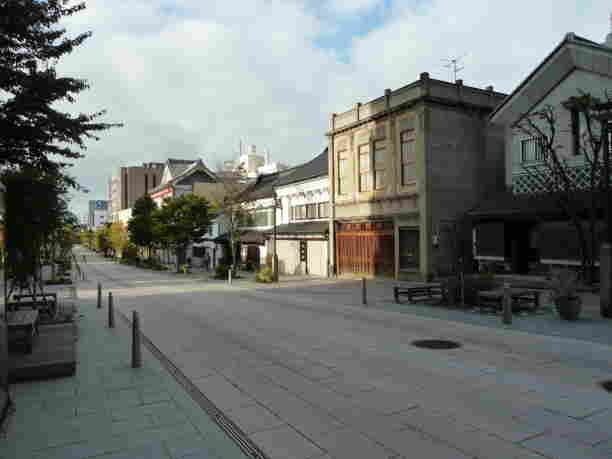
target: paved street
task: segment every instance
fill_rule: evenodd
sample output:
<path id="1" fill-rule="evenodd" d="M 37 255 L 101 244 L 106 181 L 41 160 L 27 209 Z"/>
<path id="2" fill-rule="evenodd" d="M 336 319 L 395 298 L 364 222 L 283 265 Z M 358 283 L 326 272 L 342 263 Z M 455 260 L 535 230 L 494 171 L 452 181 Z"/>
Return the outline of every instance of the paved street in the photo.
<path id="1" fill-rule="evenodd" d="M 272 459 L 425 457 L 432 458 L 612 458 L 612 395 L 599 388 L 598 382 L 612 378 L 610 363 L 612 347 L 604 344 L 436 318 L 378 307 L 393 296 L 388 292 L 372 292 L 376 306 L 365 308 L 358 304 L 359 295 L 354 282 L 304 281 L 266 288 L 245 282 L 226 283 L 185 278 L 171 273 L 160 273 L 119 265 L 88 254 L 88 263 L 84 265 L 88 281 L 81 285 L 81 297 L 94 298 L 97 281 L 115 294 L 117 307 L 125 312 L 140 311 L 144 333 L 221 409 Z M 459 341 L 463 347 L 451 350 L 422 350 L 411 345 L 413 339 L 442 338 Z"/>

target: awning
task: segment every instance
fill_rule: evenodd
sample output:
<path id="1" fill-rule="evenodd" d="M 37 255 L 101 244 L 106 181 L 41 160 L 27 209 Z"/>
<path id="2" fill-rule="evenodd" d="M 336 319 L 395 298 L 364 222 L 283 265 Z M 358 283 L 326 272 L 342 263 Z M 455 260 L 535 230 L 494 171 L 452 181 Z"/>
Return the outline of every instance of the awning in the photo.
<path id="1" fill-rule="evenodd" d="M 246 231 L 239 234 L 236 241 L 245 244 L 254 244 L 263 245 L 265 242 L 265 233 L 260 231 Z M 229 233 L 223 233 L 214 239 L 214 242 L 219 243 L 225 243 L 229 242 Z"/>
<path id="2" fill-rule="evenodd" d="M 506 192 L 497 194 L 483 200 L 474 208 L 466 213 L 475 220 L 515 220 L 528 219 L 547 220 L 564 218 L 563 212 L 557 203 L 558 195 L 535 195 L 523 194 L 517 195 L 510 192 Z M 578 208 L 586 210 L 590 205 L 590 193 L 577 193 L 572 196 L 573 204 Z M 603 199 L 597 198 L 600 205 L 603 203 Z"/>
<path id="3" fill-rule="evenodd" d="M 314 235 L 325 236 L 329 229 L 329 225 L 328 221 L 318 221 L 316 222 L 304 222 L 284 224 L 276 226 L 276 235 Z M 266 230 L 266 235 L 269 236 L 273 234 L 273 230 Z"/>

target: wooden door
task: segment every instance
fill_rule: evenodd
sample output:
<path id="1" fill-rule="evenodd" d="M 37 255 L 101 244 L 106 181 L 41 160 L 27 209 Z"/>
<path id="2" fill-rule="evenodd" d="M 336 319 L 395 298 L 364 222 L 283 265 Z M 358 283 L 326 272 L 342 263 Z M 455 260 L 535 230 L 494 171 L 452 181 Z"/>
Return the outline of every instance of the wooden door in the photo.
<path id="1" fill-rule="evenodd" d="M 364 223 L 338 223 L 336 237 L 336 254 L 338 274 L 394 275 L 394 235 L 392 222 L 368 222 Z"/>

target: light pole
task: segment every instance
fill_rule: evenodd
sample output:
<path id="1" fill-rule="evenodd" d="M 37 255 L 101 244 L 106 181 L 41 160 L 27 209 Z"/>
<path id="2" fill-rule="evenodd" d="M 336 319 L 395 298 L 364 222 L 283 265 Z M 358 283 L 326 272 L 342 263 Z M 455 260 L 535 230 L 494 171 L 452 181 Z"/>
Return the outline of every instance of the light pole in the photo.
<path id="1" fill-rule="evenodd" d="M 278 282 L 278 269 L 277 246 L 276 242 L 277 238 L 277 223 L 276 212 L 278 205 L 278 198 L 274 197 L 273 200 L 273 248 L 272 246 L 273 253 L 272 262 L 273 278 L 275 282 Z"/>

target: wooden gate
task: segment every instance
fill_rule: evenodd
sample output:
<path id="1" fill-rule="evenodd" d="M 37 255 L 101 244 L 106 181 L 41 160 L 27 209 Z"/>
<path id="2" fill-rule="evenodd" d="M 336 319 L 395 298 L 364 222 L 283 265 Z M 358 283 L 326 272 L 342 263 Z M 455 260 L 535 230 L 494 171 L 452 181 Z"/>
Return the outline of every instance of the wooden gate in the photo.
<path id="1" fill-rule="evenodd" d="M 346 274 L 353 273 L 357 274 L 386 275 L 393 276 L 395 255 L 394 246 L 394 230 L 392 222 L 367 222 L 363 223 L 338 223 L 336 234 L 336 257 L 338 274 Z"/>

